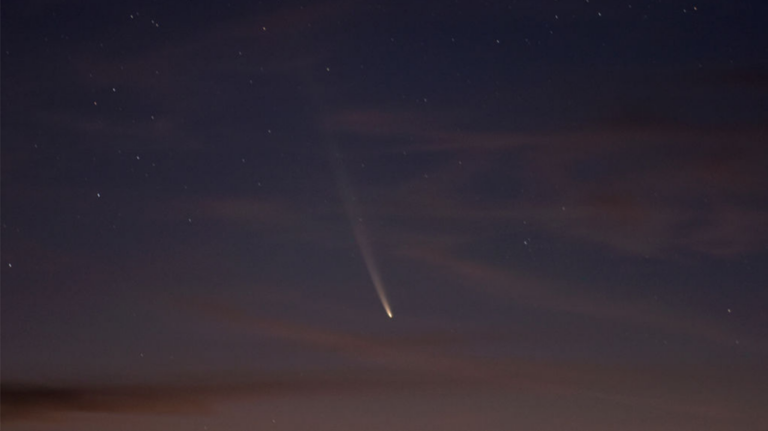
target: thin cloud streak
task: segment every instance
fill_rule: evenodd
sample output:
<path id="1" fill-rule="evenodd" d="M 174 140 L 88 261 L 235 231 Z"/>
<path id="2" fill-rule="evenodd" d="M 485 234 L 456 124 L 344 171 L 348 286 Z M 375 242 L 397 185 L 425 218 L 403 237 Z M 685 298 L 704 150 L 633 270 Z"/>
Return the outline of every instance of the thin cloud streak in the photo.
<path id="1" fill-rule="evenodd" d="M 761 173 L 768 160 L 768 153 L 762 144 L 766 130 L 752 126 L 745 129 L 705 129 L 667 122 L 618 124 L 606 122 L 581 131 L 542 132 L 481 132 L 463 131 L 412 113 L 372 110 L 339 112 L 325 121 L 329 131 L 337 134 L 391 139 L 393 144 L 381 147 L 392 153 L 411 154 L 428 151 L 442 154 L 447 161 L 428 176 L 413 178 L 397 188 L 382 191 L 386 201 L 376 209 L 402 219 L 433 219 L 504 224 L 529 221 L 557 235 L 593 242 L 630 255 L 669 257 L 681 252 L 702 254 L 725 258 L 758 251 L 768 239 L 768 209 L 742 204 L 765 194 L 768 184 Z M 509 195 L 502 199 L 494 194 L 486 200 L 471 200 L 460 191 L 474 184 L 492 182 Z M 493 152 L 500 161 L 481 159 L 480 154 Z M 518 160 L 520 164 L 508 169 L 502 160 Z M 366 147 L 358 147 L 361 154 L 376 150 Z"/>
<path id="2" fill-rule="evenodd" d="M 552 282 L 498 269 L 490 266 L 453 257 L 436 250 L 423 250 L 409 249 L 402 252 L 403 256 L 434 267 L 440 271 L 462 277 L 470 290 L 482 292 L 496 299 L 503 299 L 518 305 L 524 305 L 535 308 L 575 314 L 593 319 L 604 319 L 614 322 L 646 328 L 653 328 L 667 332 L 696 337 L 720 344 L 730 346 L 737 340 L 748 341 L 744 336 L 733 333 L 694 316 L 682 319 L 679 312 L 673 313 L 658 307 L 654 310 L 649 306 L 616 302 L 567 292 L 582 292 L 586 289 L 571 286 L 569 290 Z M 762 343 L 754 342 L 758 346 Z"/>

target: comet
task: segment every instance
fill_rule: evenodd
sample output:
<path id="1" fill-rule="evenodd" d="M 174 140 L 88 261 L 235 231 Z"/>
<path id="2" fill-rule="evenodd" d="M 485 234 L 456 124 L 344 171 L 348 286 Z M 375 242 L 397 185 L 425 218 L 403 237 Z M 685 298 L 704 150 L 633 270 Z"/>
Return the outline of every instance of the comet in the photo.
<path id="1" fill-rule="evenodd" d="M 337 182 L 347 215 L 350 221 L 355 239 L 366 266 L 368 272 L 377 294 L 386 313 L 389 318 L 393 318 L 393 314 L 381 276 L 367 232 L 361 216 L 361 212 L 356 203 L 355 197 L 337 148 L 334 144 L 332 147 L 333 151 L 331 155 Z"/>
<path id="2" fill-rule="evenodd" d="M 373 254 L 373 250 L 368 239 L 365 228 L 360 219 L 356 220 L 352 219 L 353 232 L 362 255 L 372 282 L 378 295 L 384 309 L 389 318 L 392 318 L 393 316 L 384 285 L 377 265 Z"/>

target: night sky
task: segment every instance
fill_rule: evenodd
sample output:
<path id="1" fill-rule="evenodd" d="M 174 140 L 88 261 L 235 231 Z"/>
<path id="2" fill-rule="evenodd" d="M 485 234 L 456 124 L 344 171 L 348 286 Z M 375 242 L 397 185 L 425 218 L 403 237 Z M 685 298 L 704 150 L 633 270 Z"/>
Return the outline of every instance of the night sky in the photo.
<path id="1" fill-rule="evenodd" d="M 10 431 L 87 430 L 381 430 L 768 431 L 768 92 L 768 3 L 761 1 L 590 0 L 446 1 L 146 1 L 2 1 L 1 75 L 2 223 L 2 427 Z"/>

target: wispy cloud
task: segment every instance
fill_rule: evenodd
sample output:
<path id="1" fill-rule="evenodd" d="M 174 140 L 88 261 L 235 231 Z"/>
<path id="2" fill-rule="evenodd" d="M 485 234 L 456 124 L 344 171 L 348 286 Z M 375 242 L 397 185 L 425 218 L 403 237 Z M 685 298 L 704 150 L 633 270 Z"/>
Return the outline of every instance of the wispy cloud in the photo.
<path id="1" fill-rule="evenodd" d="M 3 423 L 8 424 L 23 421 L 60 421 L 73 419 L 72 413 L 169 414 L 209 414 L 215 412 L 216 406 L 232 401 L 271 399 L 301 395 L 381 394 L 385 392 L 419 393 L 428 396 L 430 390 L 471 392 L 489 390 L 527 393 L 532 396 L 585 397 L 653 411 L 673 412 L 691 418 L 723 420 L 755 420 L 755 412 L 749 405 L 766 396 L 748 388 L 761 385 L 754 377 L 763 367 L 747 364 L 743 370 L 726 370 L 707 367 L 647 366 L 619 366 L 572 361 L 554 361 L 525 359 L 516 357 L 487 357 L 469 353 L 478 338 L 450 337 L 448 345 L 440 333 L 426 333 L 420 342 L 414 344 L 412 334 L 393 338 L 251 316 L 239 308 L 219 302 L 195 300 L 177 304 L 189 313 L 215 324 L 225 324 L 233 331 L 247 335 L 275 338 L 296 345 L 306 354 L 316 351 L 334 354 L 348 363 L 342 372 L 319 368 L 303 369 L 301 373 L 287 371 L 226 378 L 198 377 L 187 379 L 194 382 L 88 386 L 84 385 L 29 385 L 4 382 L 2 388 Z M 737 396 L 723 395 L 733 393 L 733 388 L 740 388 Z"/>
<path id="2" fill-rule="evenodd" d="M 330 115 L 326 123 L 330 133 L 396 138 L 391 145 L 356 149 L 363 152 L 389 151 L 395 153 L 437 153 L 444 161 L 436 172 L 425 172 L 424 177 L 413 178 L 396 190 L 390 189 L 380 210 L 405 217 L 451 219 L 495 224 L 528 221 L 555 234 L 597 243 L 625 253 L 660 257 L 689 252 L 726 257 L 759 250 L 768 237 L 768 232 L 762 228 L 768 221 L 768 210 L 744 202 L 764 195 L 768 185 L 760 168 L 768 161 L 768 153 L 760 143 L 765 131 L 759 128 L 710 130 L 667 121 L 603 123 L 578 131 L 542 132 L 518 132 L 462 130 L 437 121 L 406 112 L 366 110 L 358 112 L 345 111 Z M 472 198 L 461 191 L 477 183 L 497 185 L 493 194 Z"/>
<path id="3" fill-rule="evenodd" d="M 199 383 L 164 383 L 160 384 L 80 386 L 62 385 L 35 385 L 6 382 L 2 384 L 2 421 L 5 425 L 20 422 L 55 422 L 75 420 L 73 414 L 91 414 L 95 413 L 151 415 L 164 414 L 192 414 L 203 415 L 213 413 L 218 405 L 229 400 L 258 399 L 314 393 L 331 394 L 388 389 L 395 390 L 399 387 L 417 388 L 434 384 L 426 379 L 413 376 L 384 375 L 361 372 L 336 373 L 306 371 L 300 376 L 274 373 L 259 379 L 220 380 L 215 382 L 207 382 L 199 378 L 192 379 Z"/>
<path id="4" fill-rule="evenodd" d="M 485 264 L 451 256 L 434 249 L 409 249 L 402 252 L 404 256 L 434 267 L 441 272 L 460 277 L 464 282 L 459 284 L 471 290 L 489 295 L 496 300 L 505 300 L 518 305 L 573 314 L 593 319 L 607 320 L 616 323 L 660 330 L 670 333 L 691 336 L 730 346 L 738 339 L 745 340 L 744 336 L 739 335 L 698 317 L 675 310 L 652 304 L 635 301 L 631 303 L 605 299 L 585 293 L 591 291 L 584 286 L 575 285 L 571 282 L 568 287 L 557 282 L 501 269 Z"/>

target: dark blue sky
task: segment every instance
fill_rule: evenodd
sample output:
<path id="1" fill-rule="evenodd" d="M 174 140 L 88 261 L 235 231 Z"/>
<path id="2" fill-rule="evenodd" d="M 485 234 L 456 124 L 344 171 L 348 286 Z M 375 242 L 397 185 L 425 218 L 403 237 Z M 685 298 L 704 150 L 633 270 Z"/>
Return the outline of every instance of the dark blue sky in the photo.
<path id="1" fill-rule="evenodd" d="M 759 430 L 768 428 L 768 291 L 768 146 L 768 8 L 761 2 L 604 1 L 416 2 L 111 2 L 49 1 L 2 3 L 2 425 L 13 430 L 166 429 L 300 429 Z M 375 285 L 377 271 L 394 317 L 388 318 Z"/>

